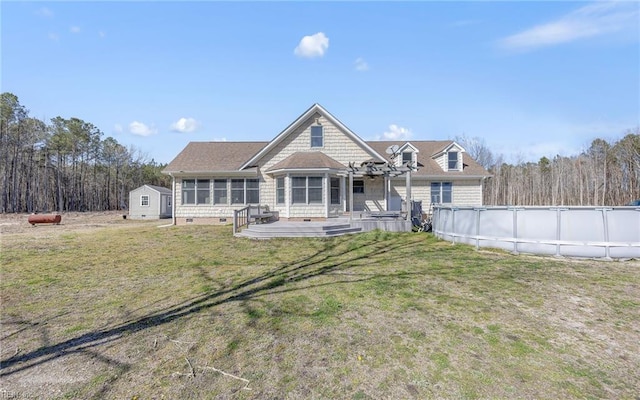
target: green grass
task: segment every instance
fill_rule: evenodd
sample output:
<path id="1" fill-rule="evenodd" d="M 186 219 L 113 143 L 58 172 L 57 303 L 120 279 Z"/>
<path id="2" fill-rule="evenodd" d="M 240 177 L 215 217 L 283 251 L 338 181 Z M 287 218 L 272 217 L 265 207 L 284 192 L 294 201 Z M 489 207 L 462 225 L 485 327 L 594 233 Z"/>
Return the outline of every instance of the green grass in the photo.
<path id="1" fill-rule="evenodd" d="M 427 234 L 377 232 L 326 239 L 283 239 L 255 241 L 232 237 L 230 227 L 196 226 L 161 228 L 146 226 L 105 229 L 34 239 L 25 234 L 4 237 L 0 257 L 2 265 L 2 388 L 35 398 L 302 398 L 635 398 L 640 382 L 636 371 L 640 361 L 639 262 L 579 261 L 514 255 L 442 242 Z"/>

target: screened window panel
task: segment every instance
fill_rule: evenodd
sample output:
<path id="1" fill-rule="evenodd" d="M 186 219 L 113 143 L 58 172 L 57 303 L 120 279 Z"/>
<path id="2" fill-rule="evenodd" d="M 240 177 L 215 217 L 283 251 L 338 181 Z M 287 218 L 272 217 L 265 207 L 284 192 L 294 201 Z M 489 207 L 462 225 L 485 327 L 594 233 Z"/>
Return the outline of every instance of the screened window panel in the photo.
<path id="1" fill-rule="evenodd" d="M 340 180 L 337 178 L 331 178 L 330 183 L 330 188 L 331 204 L 340 204 Z"/>
<path id="2" fill-rule="evenodd" d="M 195 180 L 191 179 L 192 180 L 182 180 L 182 204 L 195 204 L 196 195 L 195 194 Z"/>
<path id="3" fill-rule="evenodd" d="M 197 180 L 196 184 L 197 194 L 197 204 L 210 204 L 210 180 Z"/>
<path id="4" fill-rule="evenodd" d="M 245 204 L 244 197 L 244 183 L 245 185 L 244 179 L 232 179 L 231 184 L 231 194 L 232 204 Z"/>
<path id="5" fill-rule="evenodd" d="M 284 177 L 281 177 L 276 179 L 276 202 L 279 204 L 284 204 L 285 202 L 285 181 Z"/>
<path id="6" fill-rule="evenodd" d="M 227 204 L 228 199 L 227 194 L 227 179 L 215 179 L 214 182 L 214 204 Z"/>

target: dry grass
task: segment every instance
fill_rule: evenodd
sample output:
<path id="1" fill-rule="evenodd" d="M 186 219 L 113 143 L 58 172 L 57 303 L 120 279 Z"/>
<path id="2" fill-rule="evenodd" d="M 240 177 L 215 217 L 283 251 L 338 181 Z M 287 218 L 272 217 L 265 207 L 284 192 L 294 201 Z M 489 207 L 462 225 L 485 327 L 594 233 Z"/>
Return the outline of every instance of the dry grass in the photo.
<path id="1" fill-rule="evenodd" d="M 0 389 L 10 394 L 38 398 L 252 398 L 636 398 L 640 384 L 640 284 L 639 263 L 562 260 L 488 252 L 438 241 L 428 234 L 375 232 L 339 238 L 256 241 L 233 238 L 229 227 L 200 226 L 156 228 L 154 224 L 119 224 L 37 237 L 30 231 L 2 235 L 2 319 Z"/>

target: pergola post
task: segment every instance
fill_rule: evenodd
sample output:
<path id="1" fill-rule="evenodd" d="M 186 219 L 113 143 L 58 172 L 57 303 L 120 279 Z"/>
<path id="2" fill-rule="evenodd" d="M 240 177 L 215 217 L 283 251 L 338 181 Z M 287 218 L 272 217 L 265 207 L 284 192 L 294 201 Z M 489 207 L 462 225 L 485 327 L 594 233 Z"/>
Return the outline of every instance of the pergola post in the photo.
<path id="1" fill-rule="evenodd" d="M 412 209 L 411 204 L 411 170 L 408 170 L 406 174 L 406 198 L 407 216 L 406 218 L 408 221 L 411 220 L 411 213 Z"/>
<path id="2" fill-rule="evenodd" d="M 349 171 L 349 188 L 347 194 L 349 198 L 349 218 L 350 224 L 353 219 L 353 171 Z"/>

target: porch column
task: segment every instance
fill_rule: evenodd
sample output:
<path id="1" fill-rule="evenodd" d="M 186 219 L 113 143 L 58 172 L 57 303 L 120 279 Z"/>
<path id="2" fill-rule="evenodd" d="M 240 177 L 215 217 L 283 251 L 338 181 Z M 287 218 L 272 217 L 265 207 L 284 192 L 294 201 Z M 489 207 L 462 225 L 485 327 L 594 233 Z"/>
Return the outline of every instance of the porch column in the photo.
<path id="1" fill-rule="evenodd" d="M 353 172 L 349 170 L 349 188 L 347 193 L 349 194 L 349 221 L 351 222 L 353 218 Z"/>
<path id="2" fill-rule="evenodd" d="M 324 179 L 325 197 L 324 195 L 325 201 L 325 218 L 329 218 L 329 209 L 331 201 L 331 192 L 329 174 L 325 172 L 323 181 Z"/>
<path id="3" fill-rule="evenodd" d="M 386 211 L 390 211 L 389 205 L 390 197 L 390 181 L 389 177 L 385 175 L 384 178 L 385 204 L 385 209 Z"/>
<path id="4" fill-rule="evenodd" d="M 290 173 L 287 173 L 285 179 L 285 201 L 286 217 L 290 219 L 290 213 L 291 195 L 290 190 L 291 192 Z"/>

